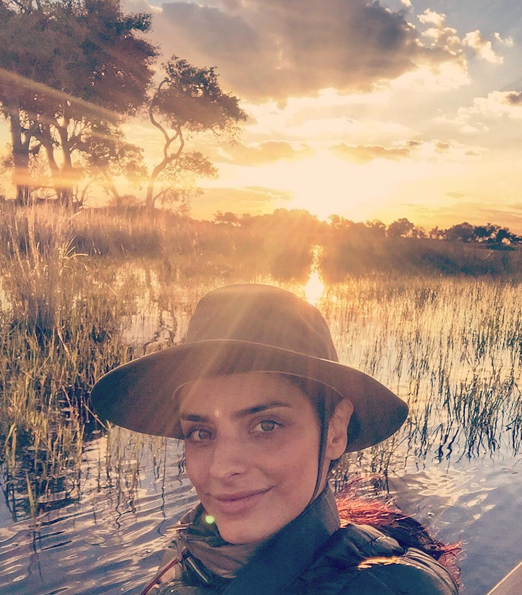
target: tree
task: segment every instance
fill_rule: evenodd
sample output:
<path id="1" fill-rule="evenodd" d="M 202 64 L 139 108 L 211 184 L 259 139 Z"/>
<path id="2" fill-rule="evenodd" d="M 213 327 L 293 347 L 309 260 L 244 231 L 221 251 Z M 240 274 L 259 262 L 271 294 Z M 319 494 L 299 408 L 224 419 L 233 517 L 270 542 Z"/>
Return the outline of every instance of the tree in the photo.
<path id="1" fill-rule="evenodd" d="M 379 220 L 375 220 L 371 221 L 367 221 L 365 224 L 367 231 L 367 236 L 370 242 L 374 242 L 384 240 L 386 233 L 386 227 L 384 223 Z"/>
<path id="2" fill-rule="evenodd" d="M 159 177 L 177 162 L 180 167 L 183 163 L 181 159 L 185 146 L 185 132 L 196 133 L 210 131 L 217 135 L 225 134 L 232 138 L 238 133 L 238 122 L 246 121 L 246 113 L 238 106 L 238 100 L 235 96 L 223 93 L 218 83 L 218 76 L 214 68 L 199 68 L 175 56 L 164 66 L 165 76 L 156 89 L 151 99 L 149 107 L 149 117 L 151 122 L 161 133 L 164 139 L 162 161 L 155 166 L 150 177 L 146 197 L 146 208 L 154 209 L 156 199 L 155 184 Z M 210 163 L 204 164 L 205 157 L 199 154 L 198 161 L 199 175 L 207 175 L 206 171 L 211 172 Z M 196 156 L 192 154 L 192 164 L 196 164 Z"/>
<path id="3" fill-rule="evenodd" d="M 329 217 L 331 230 L 338 231 L 340 232 L 345 231 L 353 227 L 356 224 L 351 220 L 349 220 L 341 216 L 335 214 L 330 216 Z"/>
<path id="4" fill-rule="evenodd" d="M 64 204 L 70 204 L 78 172 L 73 158 L 90 145 L 85 140 L 100 126 L 107 124 L 117 127 L 124 116 L 133 114 L 144 103 L 152 74 L 152 63 L 156 56 L 156 49 L 138 35 L 150 29 L 150 16 L 145 14 L 130 15 L 122 13 L 119 0 L 18 0 L 14 3 L 0 0 L 0 108 L 10 124 L 18 202 L 27 202 L 29 197 L 28 180 L 28 161 L 30 152 L 42 148 L 45 152 L 59 200 Z"/>
<path id="5" fill-rule="evenodd" d="M 430 230 L 428 236 L 430 239 L 441 240 L 445 238 L 445 231 L 436 226 Z"/>
<path id="6" fill-rule="evenodd" d="M 414 224 L 406 218 L 402 218 L 392 223 L 388 226 L 387 233 L 388 237 L 392 238 L 396 238 L 405 237 L 411 236 L 415 228 Z"/>
<path id="7" fill-rule="evenodd" d="M 219 210 L 214 214 L 214 219 L 215 223 L 228 225 L 235 226 L 239 225 L 239 221 L 240 221 L 238 216 L 232 212 L 228 211 L 224 213 Z"/>
<path id="8" fill-rule="evenodd" d="M 474 234 L 477 242 L 484 242 L 490 239 L 494 232 L 494 226 L 489 223 L 486 225 L 475 226 L 474 230 Z"/>
<path id="9" fill-rule="evenodd" d="M 113 199 L 114 204 L 118 206 L 123 201 L 116 187 L 114 178 L 123 175 L 129 181 L 138 186 L 148 173 L 143 158 L 143 150 L 133 144 L 126 142 L 119 128 L 108 123 L 101 123 L 93 126 L 78 145 L 82 157 L 81 170 L 87 181 L 82 190 L 80 204 L 84 203 L 89 188 L 96 184 L 100 185 Z"/>
<path id="10" fill-rule="evenodd" d="M 17 201 L 27 202 L 29 194 L 29 146 L 36 128 L 36 123 L 30 120 L 23 106 L 30 103 L 31 97 L 30 83 L 39 71 L 45 73 L 45 62 L 38 60 L 33 49 L 41 44 L 37 21 L 32 13 L 32 2 L 20 2 L 13 8 L 11 2 L 0 0 L 0 107 L 3 116 L 9 120 L 12 151 L 13 179 L 17 187 Z"/>
<path id="11" fill-rule="evenodd" d="M 467 222 L 463 222 L 463 223 L 455 225 L 446 230 L 445 235 L 446 239 L 453 241 L 461 241 L 466 243 L 471 241 L 475 241 L 476 239 L 474 226 L 473 226 Z"/>
<path id="12" fill-rule="evenodd" d="M 496 231 L 494 240 L 496 244 L 506 244 L 508 245 L 512 243 L 516 243 L 516 236 L 509 231 L 509 229 L 499 226 Z"/>
<path id="13" fill-rule="evenodd" d="M 201 177 L 212 178 L 217 177 L 217 170 L 203 154 L 197 151 L 193 151 L 185 154 L 181 154 L 177 159 L 173 160 L 165 167 L 160 178 L 160 187 L 153 196 L 152 201 L 154 206 L 157 202 L 170 205 L 177 202 L 182 209 L 190 203 L 190 199 L 201 192 L 196 185 L 197 179 Z"/>

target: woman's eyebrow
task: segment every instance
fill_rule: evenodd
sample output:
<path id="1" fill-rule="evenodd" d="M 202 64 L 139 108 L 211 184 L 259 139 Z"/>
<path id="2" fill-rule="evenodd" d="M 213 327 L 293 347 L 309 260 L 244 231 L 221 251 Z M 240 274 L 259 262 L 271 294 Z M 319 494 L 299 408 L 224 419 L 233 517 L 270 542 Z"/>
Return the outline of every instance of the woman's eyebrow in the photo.
<path id="1" fill-rule="evenodd" d="M 288 403 L 277 401 L 272 402 L 264 403 L 250 407 L 238 410 L 233 413 L 233 417 L 238 419 L 246 417 L 269 409 L 276 408 L 290 408 L 293 406 Z"/>
<path id="2" fill-rule="evenodd" d="M 202 422 L 206 422 L 210 421 L 210 417 L 201 415 L 193 414 L 181 414 L 179 417 L 180 420 L 187 421 Z"/>
<path id="3" fill-rule="evenodd" d="M 232 413 L 232 417 L 236 419 L 241 419 L 260 412 L 274 408 L 290 408 L 293 406 L 288 403 L 277 401 L 265 403 L 238 410 Z M 180 416 L 180 420 L 198 422 L 210 422 L 212 418 L 210 416 L 188 413 L 182 413 Z"/>

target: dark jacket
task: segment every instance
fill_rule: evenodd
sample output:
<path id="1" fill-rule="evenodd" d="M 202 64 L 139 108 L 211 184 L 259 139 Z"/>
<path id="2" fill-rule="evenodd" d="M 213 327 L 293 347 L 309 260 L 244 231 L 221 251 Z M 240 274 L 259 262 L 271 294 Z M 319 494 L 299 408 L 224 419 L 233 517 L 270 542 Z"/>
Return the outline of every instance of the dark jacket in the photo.
<path id="1" fill-rule="evenodd" d="M 272 538 L 239 573 L 235 579 L 224 579 L 213 575 L 189 556 L 185 558 L 174 578 L 149 593 L 156 595 L 374 595 L 456 595 L 458 590 L 448 572 L 427 554 L 417 549 L 404 547 L 395 540 L 373 527 L 353 524 L 340 528 L 335 501 L 330 491 L 326 490 L 298 517 Z"/>

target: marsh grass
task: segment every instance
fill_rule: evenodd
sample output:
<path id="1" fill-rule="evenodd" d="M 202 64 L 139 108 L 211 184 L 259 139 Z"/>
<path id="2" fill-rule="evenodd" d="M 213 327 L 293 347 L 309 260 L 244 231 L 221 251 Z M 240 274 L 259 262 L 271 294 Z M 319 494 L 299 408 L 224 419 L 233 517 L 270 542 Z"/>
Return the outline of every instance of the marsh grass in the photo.
<path id="1" fill-rule="evenodd" d="M 140 494 L 140 467 L 146 450 L 160 470 L 164 442 L 127 436 L 101 426 L 89 409 L 88 393 L 97 378 L 120 363 L 182 340 L 197 300 L 211 288 L 236 281 L 269 281 L 303 294 L 303 285 L 268 277 L 269 269 L 246 249 L 252 240 L 245 231 L 231 242 L 232 230 L 213 228 L 207 233 L 179 219 L 146 220 L 133 213 L 126 219 L 101 213 L 70 214 L 42 208 L 0 212 L 0 444 L 1 484 L 14 518 L 29 516 L 80 498 L 86 443 L 107 436 L 96 466 L 100 489 L 110 490 L 120 505 L 132 508 Z M 318 304 L 330 325 L 341 361 L 372 374 L 408 401 L 412 412 L 403 430 L 385 443 L 346 458 L 336 478 L 340 486 L 357 469 L 376 475 L 385 487 L 387 474 L 415 460 L 474 457 L 508 448 L 518 451 L 522 440 L 522 399 L 520 393 L 522 357 L 522 289 L 518 284 L 504 279 L 377 274 L 357 276 L 326 288 Z M 301 250 L 303 262 L 309 262 L 310 254 Z M 222 247 L 212 256 L 211 245 Z"/>
<path id="2" fill-rule="evenodd" d="M 334 340 L 340 347 L 341 360 L 376 376 L 410 403 L 410 415 L 403 432 L 394 437 L 395 445 L 380 446 L 373 450 L 371 467 L 376 468 L 375 461 L 380 460 L 389 467 L 389 462 L 382 452 L 382 448 L 397 454 L 406 452 L 422 461 L 430 452 L 440 459 L 456 456 L 474 457 L 499 450 L 503 443 L 518 451 L 521 444 L 522 401 L 519 384 L 522 374 L 522 289 L 518 285 L 483 279 L 398 279 L 366 278 L 335 286 L 329 289 L 323 299 L 323 310 L 334 333 Z"/>
<path id="3" fill-rule="evenodd" d="M 93 423 L 86 396 L 96 377 L 131 356 L 129 348 L 121 339 L 120 320 L 129 305 L 129 300 L 121 299 L 112 291 L 105 271 L 89 270 L 82 256 L 72 250 L 66 215 L 57 216 L 52 230 L 39 220 L 41 212 L 28 210 L 26 218 L 18 216 L 4 217 L 2 221 L 2 247 L 0 259 L 0 276 L 5 297 L 0 313 L 0 387 L 2 394 L 0 405 L 0 456 L 4 464 L 6 495 L 13 500 L 16 486 L 25 483 L 27 498 L 32 513 L 51 493 L 62 492 L 67 499 L 77 487 L 86 424 Z"/>

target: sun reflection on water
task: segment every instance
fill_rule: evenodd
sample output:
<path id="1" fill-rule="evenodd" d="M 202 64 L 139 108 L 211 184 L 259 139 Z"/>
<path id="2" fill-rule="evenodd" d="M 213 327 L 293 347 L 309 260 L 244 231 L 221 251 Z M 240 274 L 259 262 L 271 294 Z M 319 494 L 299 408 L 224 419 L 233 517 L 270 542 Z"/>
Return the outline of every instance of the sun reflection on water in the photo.
<path id="1" fill-rule="evenodd" d="M 304 288 L 305 296 L 307 301 L 311 304 L 315 306 L 323 295 L 325 287 L 324 283 L 317 271 L 311 272 L 311 274 Z"/>
<path id="2" fill-rule="evenodd" d="M 325 291 L 325 285 L 319 273 L 319 263 L 322 252 L 322 246 L 313 246 L 312 251 L 312 261 L 310 269 L 310 275 L 304 289 L 305 297 L 308 302 L 313 305 L 316 306 Z"/>

